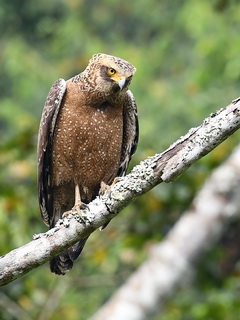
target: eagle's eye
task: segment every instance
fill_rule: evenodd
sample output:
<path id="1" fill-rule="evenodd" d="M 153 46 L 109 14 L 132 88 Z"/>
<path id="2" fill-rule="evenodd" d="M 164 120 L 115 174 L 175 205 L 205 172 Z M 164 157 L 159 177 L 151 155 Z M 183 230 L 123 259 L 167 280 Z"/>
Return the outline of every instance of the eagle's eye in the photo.
<path id="1" fill-rule="evenodd" d="M 111 76 L 115 74 L 116 72 L 116 70 L 112 68 L 108 68 L 108 74 Z"/>

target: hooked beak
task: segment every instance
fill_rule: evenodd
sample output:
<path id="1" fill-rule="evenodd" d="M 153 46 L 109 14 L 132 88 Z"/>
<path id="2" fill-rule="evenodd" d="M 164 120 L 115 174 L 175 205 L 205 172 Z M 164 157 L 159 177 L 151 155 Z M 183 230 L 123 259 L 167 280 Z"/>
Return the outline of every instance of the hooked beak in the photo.
<path id="1" fill-rule="evenodd" d="M 122 90 L 127 86 L 128 82 L 126 78 L 124 77 L 122 78 L 117 82 L 121 90 Z"/>
<path id="2" fill-rule="evenodd" d="M 121 76 L 118 74 L 117 74 L 112 77 L 110 78 L 113 80 L 117 83 L 120 89 L 121 90 L 122 90 L 128 86 L 130 82 L 132 77 L 128 77 L 128 78 Z"/>

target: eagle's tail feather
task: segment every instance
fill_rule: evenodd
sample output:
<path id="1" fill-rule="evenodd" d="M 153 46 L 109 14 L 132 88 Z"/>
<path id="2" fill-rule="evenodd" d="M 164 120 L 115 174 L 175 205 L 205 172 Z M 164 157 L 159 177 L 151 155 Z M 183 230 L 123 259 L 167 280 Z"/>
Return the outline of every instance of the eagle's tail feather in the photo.
<path id="1" fill-rule="evenodd" d="M 88 235 L 86 238 L 82 239 L 71 247 L 62 253 L 55 257 L 50 261 L 50 268 L 51 272 L 52 272 L 59 275 L 63 275 L 73 267 L 73 263 L 78 257 L 81 253 L 88 238 Z"/>

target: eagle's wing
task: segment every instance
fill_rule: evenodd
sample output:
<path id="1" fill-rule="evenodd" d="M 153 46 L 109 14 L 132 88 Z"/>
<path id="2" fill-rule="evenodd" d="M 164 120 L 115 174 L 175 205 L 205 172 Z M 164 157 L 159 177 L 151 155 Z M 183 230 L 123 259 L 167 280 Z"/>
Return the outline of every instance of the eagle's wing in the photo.
<path id="1" fill-rule="evenodd" d="M 64 79 L 60 79 L 55 81 L 50 90 L 47 97 L 43 111 L 41 119 L 38 137 L 38 146 L 37 150 L 38 158 L 38 186 L 39 202 L 41 214 L 43 219 L 45 223 L 49 226 L 53 210 L 52 197 L 50 170 L 51 162 L 51 152 L 53 139 L 53 135 L 55 127 L 58 114 L 62 104 L 62 100 L 64 96 L 66 89 L 66 83 Z"/>
<path id="2" fill-rule="evenodd" d="M 124 103 L 123 120 L 123 139 L 121 156 L 120 161 L 120 165 L 118 171 L 117 176 L 121 176 L 125 175 L 130 161 L 137 148 L 139 132 L 139 126 L 138 121 L 137 108 L 134 96 L 129 89 L 126 94 L 126 98 Z"/>

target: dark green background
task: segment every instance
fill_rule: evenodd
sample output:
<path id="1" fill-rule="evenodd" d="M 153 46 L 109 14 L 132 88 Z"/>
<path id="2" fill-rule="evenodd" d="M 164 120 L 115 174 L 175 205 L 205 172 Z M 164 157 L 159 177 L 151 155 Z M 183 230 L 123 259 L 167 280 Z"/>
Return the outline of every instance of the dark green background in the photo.
<path id="1" fill-rule="evenodd" d="M 150 155 L 160 152 L 181 135 L 185 134 L 191 127 L 199 125 L 204 118 L 240 95 L 240 5 L 238 1 L 216 0 L 182 0 L 176 1 L 160 0 L 115 0 L 74 0 L 8 1 L 0 0 L 0 7 L 0 187 L 0 251 L 1 255 L 31 240 L 32 234 L 47 231 L 41 220 L 38 207 L 36 176 L 36 145 L 39 122 L 44 102 L 51 84 L 60 77 L 67 79 L 83 70 L 94 53 L 102 52 L 115 55 L 129 61 L 138 68 L 130 87 L 138 103 L 140 126 L 140 138 L 139 147 L 132 163 L 136 164 Z M 64 277 L 57 277 L 50 273 L 47 264 L 37 269 L 20 279 L 0 289 L 0 319 L 9 320 L 22 319 L 53 320 L 64 319 L 71 320 L 88 318 L 141 263 L 146 258 L 149 245 L 161 240 L 189 204 L 213 168 L 220 164 L 229 154 L 240 138 L 237 133 L 186 172 L 179 180 L 169 185 L 164 184 L 156 188 L 131 205 L 111 223 L 104 232 L 94 232 L 85 248 L 82 258 L 75 263 L 73 270 Z M 239 251 L 240 241 L 238 233 L 239 224 L 229 227 L 224 238 L 207 255 L 198 266 L 193 284 L 184 285 L 167 304 L 164 315 L 158 315 L 153 320 L 238 320 L 240 315 Z"/>

